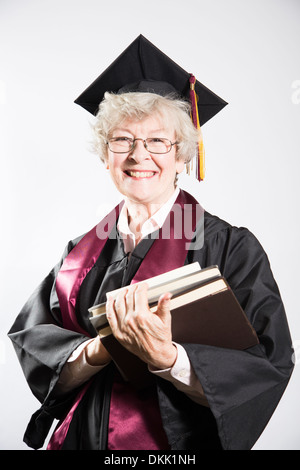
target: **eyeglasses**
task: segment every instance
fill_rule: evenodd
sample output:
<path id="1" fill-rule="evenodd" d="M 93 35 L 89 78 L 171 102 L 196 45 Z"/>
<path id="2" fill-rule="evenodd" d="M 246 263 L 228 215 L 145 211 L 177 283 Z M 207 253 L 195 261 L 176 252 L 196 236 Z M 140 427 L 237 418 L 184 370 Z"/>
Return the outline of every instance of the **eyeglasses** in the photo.
<path id="1" fill-rule="evenodd" d="M 136 140 L 141 140 L 143 143 L 147 151 L 154 154 L 164 154 L 170 152 L 174 144 L 175 145 L 179 143 L 177 142 L 172 143 L 169 139 L 163 138 L 150 138 L 144 139 L 138 138 L 134 139 L 127 137 L 121 137 L 123 136 L 109 139 L 106 143 L 111 151 L 114 153 L 126 153 L 130 152 L 134 149 Z"/>

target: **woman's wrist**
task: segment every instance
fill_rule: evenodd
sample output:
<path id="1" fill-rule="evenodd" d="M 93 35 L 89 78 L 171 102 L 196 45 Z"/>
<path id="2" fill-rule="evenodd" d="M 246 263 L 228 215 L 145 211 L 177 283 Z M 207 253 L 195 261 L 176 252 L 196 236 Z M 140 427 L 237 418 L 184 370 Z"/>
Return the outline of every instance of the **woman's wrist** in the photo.
<path id="1" fill-rule="evenodd" d="M 162 353 L 160 357 L 154 358 L 156 359 L 148 363 L 151 369 L 163 370 L 172 368 L 174 365 L 177 359 L 177 355 L 178 353 L 176 345 L 173 342 L 172 345 L 168 351 L 164 353 Z"/>
<path id="2" fill-rule="evenodd" d="M 111 361 L 111 357 L 106 349 L 102 343 L 100 337 L 98 336 L 86 346 L 85 351 L 86 360 L 89 365 L 94 366 L 100 366 L 105 365 Z"/>

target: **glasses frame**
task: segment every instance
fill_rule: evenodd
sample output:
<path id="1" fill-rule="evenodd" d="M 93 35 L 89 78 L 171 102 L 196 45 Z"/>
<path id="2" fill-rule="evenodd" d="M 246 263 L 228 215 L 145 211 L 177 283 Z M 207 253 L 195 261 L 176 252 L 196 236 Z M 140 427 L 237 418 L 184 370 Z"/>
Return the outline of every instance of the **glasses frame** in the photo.
<path id="1" fill-rule="evenodd" d="M 130 153 L 135 147 L 135 142 L 139 140 L 143 142 L 145 148 L 149 153 L 161 155 L 169 153 L 172 150 L 173 146 L 179 143 L 177 141 L 173 143 L 168 139 L 166 138 L 160 138 L 162 139 L 169 142 L 170 148 L 165 152 L 154 152 L 149 150 L 147 144 L 147 140 L 151 139 L 149 138 L 145 139 L 139 138 L 131 139 L 133 138 L 123 137 L 126 138 L 128 142 L 131 142 L 131 147 L 129 150 L 125 151 L 115 151 L 110 148 L 109 143 L 113 141 L 115 141 L 121 137 L 107 139 L 106 144 L 111 152 L 119 154 Z"/>

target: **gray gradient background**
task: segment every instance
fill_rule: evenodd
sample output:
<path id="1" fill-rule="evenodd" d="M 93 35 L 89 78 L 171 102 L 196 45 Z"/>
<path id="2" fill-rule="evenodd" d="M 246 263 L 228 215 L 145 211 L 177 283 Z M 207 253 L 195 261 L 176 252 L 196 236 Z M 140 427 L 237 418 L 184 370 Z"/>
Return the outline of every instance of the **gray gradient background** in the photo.
<path id="1" fill-rule="evenodd" d="M 235 225 L 248 227 L 258 238 L 267 252 L 285 304 L 297 356 L 300 363 L 300 330 L 298 293 L 299 233 L 300 63 L 300 0 L 153 0 L 149 3 L 133 0 L 111 2 L 96 0 L 0 0 L 0 113 L 1 269 L 0 378 L 1 383 L 0 420 L 0 449 L 25 449 L 22 439 L 27 422 L 39 404 L 30 392 L 6 334 L 23 303 L 59 258 L 67 242 L 95 225 L 101 215 L 120 200 L 105 170 L 89 149 L 91 115 L 72 103 L 82 90 L 104 70 L 126 46 L 141 33 L 188 71 L 194 73 L 199 80 L 229 102 L 229 106 L 203 128 L 207 170 L 206 181 L 200 184 L 185 175 L 180 179 L 181 186 L 194 194 L 206 209 Z M 300 449 L 299 406 L 300 364 L 298 364 L 288 388 L 273 417 L 254 449 Z"/>

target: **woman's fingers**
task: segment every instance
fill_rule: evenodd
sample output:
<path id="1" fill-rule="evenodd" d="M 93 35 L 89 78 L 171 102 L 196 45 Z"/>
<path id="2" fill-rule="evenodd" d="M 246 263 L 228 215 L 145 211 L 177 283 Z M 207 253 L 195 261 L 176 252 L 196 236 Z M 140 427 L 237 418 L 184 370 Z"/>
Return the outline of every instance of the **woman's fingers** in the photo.
<path id="1" fill-rule="evenodd" d="M 127 313 L 131 313 L 135 311 L 135 296 L 134 294 L 137 287 L 138 286 L 132 285 L 134 286 L 131 286 L 127 289 L 125 297 L 125 302 L 127 310 Z"/>
<path id="2" fill-rule="evenodd" d="M 141 313 L 145 311 L 148 312 L 149 308 L 148 303 L 148 285 L 145 283 L 141 283 L 143 284 L 138 284 L 135 289 L 133 294 L 134 294 L 135 311 L 138 313 Z"/>
<path id="3" fill-rule="evenodd" d="M 124 324 L 124 320 L 126 316 L 127 312 L 127 307 L 125 297 L 126 297 L 127 289 L 124 289 L 117 297 L 114 302 L 114 310 L 117 317 L 118 323 L 120 327 Z"/>
<path id="4" fill-rule="evenodd" d="M 126 321 L 126 316 L 135 314 L 135 298 L 134 294 L 137 286 L 131 286 L 124 289 L 119 293 L 115 299 L 109 294 L 107 294 L 107 300 L 106 307 L 107 317 L 109 322 L 113 322 L 115 326 L 118 326 L 121 330 L 124 325 Z"/>
<path id="5" fill-rule="evenodd" d="M 120 292 L 115 300 L 109 296 L 107 302 L 107 316 L 114 335 L 119 342 L 126 348 L 145 362 L 159 368 L 168 367 L 174 359 L 174 347 L 172 343 L 170 305 L 170 299 L 171 295 L 167 293 L 161 296 L 159 300 L 156 312 L 152 312 L 149 308 L 148 301 L 148 287 L 147 283 L 138 284 L 130 286 Z"/>
<path id="6" fill-rule="evenodd" d="M 107 295 L 106 310 L 106 316 L 109 323 L 113 331 L 114 331 L 117 325 L 117 316 L 115 311 L 114 302 L 115 302 L 113 297 L 109 295 Z"/>
<path id="7" fill-rule="evenodd" d="M 155 313 L 159 315 L 162 321 L 171 321 L 170 314 L 170 307 L 171 293 L 166 293 L 162 295 L 161 295 L 158 302 L 157 312 Z"/>

